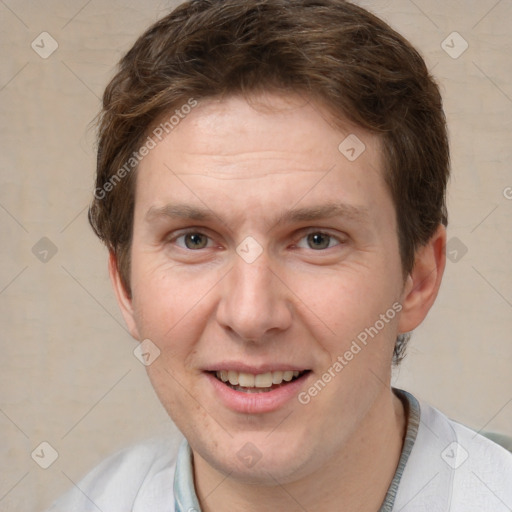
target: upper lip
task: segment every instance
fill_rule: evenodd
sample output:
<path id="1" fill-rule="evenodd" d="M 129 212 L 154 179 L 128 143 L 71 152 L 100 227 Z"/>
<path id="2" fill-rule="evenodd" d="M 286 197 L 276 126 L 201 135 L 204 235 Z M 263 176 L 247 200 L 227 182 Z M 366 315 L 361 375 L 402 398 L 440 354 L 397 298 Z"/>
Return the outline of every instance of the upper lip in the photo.
<path id="1" fill-rule="evenodd" d="M 221 370 L 234 371 L 241 373 L 255 374 L 260 374 L 277 371 L 299 371 L 299 372 L 310 369 L 306 366 L 286 363 L 275 363 L 275 362 L 256 365 L 251 365 L 246 363 L 233 361 L 226 361 L 218 363 L 211 364 L 204 368 L 204 371 L 210 372 L 221 371 Z"/>

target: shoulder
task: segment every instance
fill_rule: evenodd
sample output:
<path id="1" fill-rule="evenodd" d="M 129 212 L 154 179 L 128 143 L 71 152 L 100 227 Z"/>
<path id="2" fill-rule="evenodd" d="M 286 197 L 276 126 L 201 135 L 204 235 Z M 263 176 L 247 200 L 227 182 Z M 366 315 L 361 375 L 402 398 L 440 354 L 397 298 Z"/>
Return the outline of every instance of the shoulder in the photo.
<path id="1" fill-rule="evenodd" d="M 453 437 L 452 441 L 458 445 L 454 445 L 456 460 L 451 464 L 460 468 L 467 461 L 477 464 L 484 470 L 488 470 L 489 462 L 493 471 L 503 471 L 510 477 L 512 470 L 512 453 L 501 446 L 480 434 L 474 430 L 456 421 L 450 419 L 437 409 L 424 403 L 421 403 L 421 420 L 425 427 L 430 427 L 439 433 L 444 438 Z M 442 456 L 448 457 L 453 453 L 449 451 Z"/>
<path id="2" fill-rule="evenodd" d="M 512 454 L 501 446 L 461 424 L 447 419 L 453 429 L 457 439 L 458 467 L 454 470 L 453 503 L 460 503 L 460 510 L 474 509 L 485 511 L 510 511 L 512 504 Z"/>
<path id="3" fill-rule="evenodd" d="M 512 504 L 512 454 L 500 446 L 465 426 L 448 418 L 441 412 L 428 404 L 420 403 L 421 416 L 416 442 L 411 454 L 411 464 L 417 486 L 423 482 L 425 487 L 422 493 L 426 495 L 431 494 L 431 499 L 451 512 L 465 512 L 469 510 L 479 510 L 479 512 L 502 512 L 509 511 Z"/>
<path id="4" fill-rule="evenodd" d="M 146 510 L 158 510 L 164 512 L 174 512 L 173 485 L 176 457 L 179 443 L 175 440 L 167 439 L 152 439 L 127 448 L 111 456 L 103 461 L 80 481 L 74 484 L 70 491 L 57 501 L 47 512 L 85 512 L 101 510 L 112 512 L 120 512 Z"/>

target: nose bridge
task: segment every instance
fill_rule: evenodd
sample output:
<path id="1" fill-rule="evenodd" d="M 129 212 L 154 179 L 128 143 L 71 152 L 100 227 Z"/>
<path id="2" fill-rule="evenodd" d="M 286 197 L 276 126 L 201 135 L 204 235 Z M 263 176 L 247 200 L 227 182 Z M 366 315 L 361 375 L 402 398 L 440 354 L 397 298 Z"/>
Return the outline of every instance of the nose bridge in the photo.
<path id="1" fill-rule="evenodd" d="M 218 321 L 225 327 L 237 333 L 240 338 L 254 341 L 261 340 L 270 330 L 285 330 L 291 320 L 291 314 L 284 287 L 275 276 L 268 259 L 263 253 L 257 260 L 249 263 L 240 257 L 236 258 L 231 272 L 223 287 L 221 300 L 218 311 Z"/>

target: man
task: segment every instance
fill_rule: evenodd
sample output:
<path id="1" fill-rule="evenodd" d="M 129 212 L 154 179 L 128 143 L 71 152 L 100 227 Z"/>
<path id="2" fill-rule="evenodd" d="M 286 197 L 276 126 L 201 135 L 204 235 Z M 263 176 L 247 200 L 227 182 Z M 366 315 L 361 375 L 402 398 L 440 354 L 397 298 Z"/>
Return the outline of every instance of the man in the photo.
<path id="1" fill-rule="evenodd" d="M 144 33 L 120 63 L 120 69 L 106 90 L 100 124 L 96 191 L 90 214 L 91 225 L 110 250 L 110 273 L 119 304 L 132 336 L 141 342 L 150 380 L 161 402 L 186 439 L 176 456 L 163 441 L 139 445 L 105 461 L 51 510 L 156 511 L 392 511 L 504 511 L 512 508 L 512 456 L 505 450 L 390 385 L 392 362 L 399 363 L 409 334 L 422 322 L 436 298 L 445 266 L 445 192 L 449 169 L 449 153 L 440 94 L 418 53 L 395 31 L 365 10 L 341 0 L 199 0 L 184 3 Z"/>

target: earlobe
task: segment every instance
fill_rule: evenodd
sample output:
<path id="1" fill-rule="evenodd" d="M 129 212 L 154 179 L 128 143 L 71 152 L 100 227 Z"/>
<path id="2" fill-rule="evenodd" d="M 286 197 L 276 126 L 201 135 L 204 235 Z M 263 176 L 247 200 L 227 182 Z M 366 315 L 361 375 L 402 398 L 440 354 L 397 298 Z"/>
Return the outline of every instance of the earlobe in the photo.
<path id="1" fill-rule="evenodd" d="M 138 330 L 135 321 L 132 299 L 126 289 L 120 275 L 117 263 L 117 258 L 113 251 L 110 250 L 108 266 L 110 279 L 115 293 L 118 304 L 126 324 L 133 338 L 140 341 Z"/>
<path id="2" fill-rule="evenodd" d="M 427 244 L 418 249 L 416 253 L 414 266 L 405 283 L 402 301 L 402 311 L 399 324 L 399 333 L 405 333 L 414 330 L 424 319 L 436 299 L 440 286 L 446 262 L 445 248 L 446 244 L 446 229 L 441 224 Z"/>

